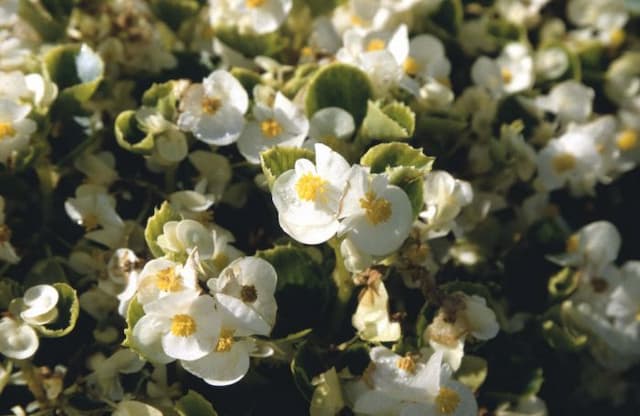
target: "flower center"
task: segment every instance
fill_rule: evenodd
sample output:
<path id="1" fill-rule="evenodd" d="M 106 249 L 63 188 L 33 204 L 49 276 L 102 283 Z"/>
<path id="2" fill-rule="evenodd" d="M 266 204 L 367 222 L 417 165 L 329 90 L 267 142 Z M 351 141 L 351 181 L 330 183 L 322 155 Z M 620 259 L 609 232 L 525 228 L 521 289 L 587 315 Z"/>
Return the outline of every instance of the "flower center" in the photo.
<path id="1" fill-rule="evenodd" d="M 233 335 L 234 331 L 227 329 L 222 329 L 220 333 L 219 339 L 217 343 L 215 348 L 215 352 L 226 352 L 230 351 L 233 344 Z"/>
<path id="2" fill-rule="evenodd" d="M 5 224 L 1 224 L 3 225 L 0 225 L 0 243 L 5 243 L 9 241 L 11 237 L 11 231 L 9 227 Z"/>
<path id="3" fill-rule="evenodd" d="M 566 241 L 565 248 L 566 252 L 570 253 L 574 253 L 578 250 L 579 246 L 579 238 L 578 234 L 572 234 Z"/>
<path id="4" fill-rule="evenodd" d="M 276 120 L 272 119 L 268 119 L 261 122 L 260 127 L 263 135 L 269 138 L 273 138 L 277 136 L 282 133 L 282 128 L 280 124 Z"/>
<path id="5" fill-rule="evenodd" d="M 261 6 L 267 1 L 265 0 L 246 0 L 245 3 L 247 7 L 252 8 L 256 8 Z"/>
<path id="6" fill-rule="evenodd" d="M 620 150 L 624 151 L 628 151 L 636 147 L 638 143 L 638 133 L 634 130 L 629 129 L 622 132 L 618 137 L 616 141 L 617 146 Z"/>
<path id="7" fill-rule="evenodd" d="M 414 360 L 409 356 L 399 357 L 396 363 L 397 367 L 402 370 L 409 373 L 413 374 L 415 373 L 416 365 Z"/>
<path id="8" fill-rule="evenodd" d="M 182 290 L 182 284 L 180 278 L 175 274 L 175 270 L 172 266 L 167 268 L 163 269 L 156 273 L 156 287 L 160 290 L 166 292 L 176 292 Z"/>
<path id="9" fill-rule="evenodd" d="M 611 45 L 613 48 L 617 48 L 621 46 L 624 42 L 626 39 L 626 34 L 624 30 L 620 28 L 614 30 L 611 34 L 610 41 Z"/>
<path id="10" fill-rule="evenodd" d="M 98 226 L 98 219 L 96 215 L 92 213 L 90 213 L 82 217 L 82 224 L 86 231 L 90 231 L 96 229 Z"/>
<path id="11" fill-rule="evenodd" d="M 552 161 L 553 168 L 557 173 L 561 174 L 571 170 L 576 166 L 576 160 L 574 156 L 568 153 L 560 153 L 553 158 Z"/>
<path id="12" fill-rule="evenodd" d="M 415 76 L 418 73 L 419 69 L 419 65 L 417 61 L 413 58 L 411 57 L 406 58 L 406 59 L 403 64 L 403 68 L 405 72 L 406 73 L 411 76 Z"/>
<path id="13" fill-rule="evenodd" d="M 196 324 L 194 319 L 190 316 L 186 314 L 178 314 L 173 316 L 171 324 L 171 333 L 176 336 L 185 337 L 190 336 L 196 332 Z"/>
<path id="14" fill-rule="evenodd" d="M 308 201 L 316 201 L 318 197 L 323 196 L 326 191 L 325 187 L 326 181 L 319 176 L 311 173 L 306 173 L 298 180 L 295 186 L 298 197 L 303 200 Z"/>
<path id="15" fill-rule="evenodd" d="M 503 81 L 505 84 L 509 84 L 512 80 L 513 79 L 513 75 L 512 71 L 507 68 L 501 68 L 501 77 Z"/>
<path id="16" fill-rule="evenodd" d="M 11 123 L 5 122 L 0 122 L 0 140 L 11 136 L 15 135 L 16 132 L 14 128 Z"/>
<path id="17" fill-rule="evenodd" d="M 241 300 L 245 303 L 252 303 L 256 301 L 257 299 L 257 292 L 255 286 L 251 285 L 243 285 L 241 288 L 240 294 Z"/>
<path id="18" fill-rule="evenodd" d="M 452 414 L 457 408 L 460 402 L 460 398 L 457 392 L 452 389 L 445 387 L 441 387 L 435 399 L 435 403 L 438 410 L 442 413 L 446 415 Z"/>
<path id="19" fill-rule="evenodd" d="M 220 99 L 206 97 L 202 99 L 201 103 L 201 107 L 203 112 L 210 115 L 213 115 L 222 107 L 222 103 Z"/>
<path id="20" fill-rule="evenodd" d="M 366 51 L 368 52 L 379 51 L 384 49 L 386 45 L 385 41 L 381 39 L 377 38 L 372 38 L 368 43 L 366 47 Z"/>
<path id="21" fill-rule="evenodd" d="M 365 210 L 368 221 L 374 225 L 385 222 L 390 218 L 392 211 L 390 202 L 383 198 L 378 198 L 374 191 L 370 191 L 365 194 L 365 197 L 359 200 L 361 208 Z"/>

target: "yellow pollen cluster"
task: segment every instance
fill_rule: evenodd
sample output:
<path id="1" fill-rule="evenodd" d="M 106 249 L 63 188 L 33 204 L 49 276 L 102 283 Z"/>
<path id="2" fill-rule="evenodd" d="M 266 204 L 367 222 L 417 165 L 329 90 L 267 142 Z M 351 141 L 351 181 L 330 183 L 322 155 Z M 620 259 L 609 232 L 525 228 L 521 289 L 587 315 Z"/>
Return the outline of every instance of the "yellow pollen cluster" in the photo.
<path id="1" fill-rule="evenodd" d="M 233 344 L 233 336 L 234 330 L 223 329 L 220 334 L 219 339 L 217 343 L 215 348 L 215 352 L 226 352 L 230 351 Z"/>
<path id="2" fill-rule="evenodd" d="M 552 159 L 552 165 L 554 170 L 559 174 L 564 173 L 573 169 L 576 164 L 576 160 L 574 156 L 568 153 L 560 153 Z"/>
<path id="3" fill-rule="evenodd" d="M 578 234 L 572 234 L 566 241 L 566 243 L 565 248 L 567 253 L 574 253 L 578 250 L 579 246 L 579 238 Z"/>
<path id="4" fill-rule="evenodd" d="M 156 277 L 156 287 L 160 290 L 166 292 L 176 292 L 182 290 L 182 284 L 180 279 L 175 273 L 175 269 L 172 267 L 168 267 L 157 272 Z"/>
<path id="5" fill-rule="evenodd" d="M 404 72 L 411 76 L 415 76 L 418 72 L 420 68 L 418 62 L 414 59 L 415 58 L 409 57 L 404 60 L 403 66 Z"/>
<path id="6" fill-rule="evenodd" d="M 634 148 L 638 145 L 638 133 L 634 130 L 629 129 L 622 132 L 618 137 L 616 141 L 616 144 L 619 149 L 623 151 L 628 151 Z"/>
<path id="7" fill-rule="evenodd" d="M 309 57 L 314 55 L 314 49 L 308 46 L 306 46 L 302 48 L 300 52 L 301 56 L 305 56 Z"/>
<path id="8" fill-rule="evenodd" d="M 513 73 L 507 68 L 502 68 L 501 71 L 501 76 L 504 83 L 507 84 L 511 82 L 513 78 Z"/>
<path id="9" fill-rule="evenodd" d="M 396 365 L 398 368 L 404 371 L 412 374 L 415 373 L 416 367 L 415 361 L 409 356 L 404 356 L 406 357 L 401 357 L 397 360 Z"/>
<path id="10" fill-rule="evenodd" d="M 441 387 L 435 399 L 435 403 L 437 408 L 442 414 L 449 415 L 455 412 L 461 400 L 457 392 L 452 389 L 445 387 Z"/>
<path id="11" fill-rule="evenodd" d="M 268 119 L 261 122 L 260 126 L 262 134 L 268 138 L 273 138 L 277 136 L 282 133 L 282 128 L 280 124 L 276 120 L 272 119 Z"/>
<path id="12" fill-rule="evenodd" d="M 190 315 L 184 314 L 178 314 L 173 316 L 171 324 L 171 333 L 176 336 L 185 337 L 190 336 L 196 332 L 196 324 L 194 319 Z"/>
<path id="13" fill-rule="evenodd" d="M 0 122 L 0 140 L 5 138 L 8 137 L 15 135 L 16 132 L 14 128 L 11 123 L 5 122 Z"/>
<path id="14" fill-rule="evenodd" d="M 350 18 L 350 22 L 355 26 L 364 26 L 365 23 L 359 16 L 355 15 L 351 15 Z"/>
<path id="15" fill-rule="evenodd" d="M 624 30 L 620 28 L 614 30 L 611 34 L 610 41 L 612 47 L 615 48 L 622 46 L 626 39 L 626 34 Z"/>
<path id="16" fill-rule="evenodd" d="M 299 198 L 303 200 L 312 202 L 323 196 L 326 190 L 325 187 L 326 181 L 319 176 L 311 173 L 305 173 L 296 183 L 295 188 Z"/>
<path id="17" fill-rule="evenodd" d="M 267 1 L 265 0 L 246 0 L 245 3 L 247 7 L 252 8 L 256 8 L 261 6 Z"/>
<path id="18" fill-rule="evenodd" d="M 635 320 L 638 322 L 640 322 L 640 310 L 636 313 L 635 318 Z"/>
<path id="19" fill-rule="evenodd" d="M 370 52 L 383 50 L 385 48 L 386 44 L 384 40 L 378 38 L 374 38 L 369 41 L 366 48 L 366 51 Z"/>
<path id="20" fill-rule="evenodd" d="M 82 224 L 86 231 L 90 231 L 96 229 L 98 226 L 98 219 L 96 215 L 92 213 L 88 214 L 82 218 Z"/>
<path id="21" fill-rule="evenodd" d="M 222 101 L 216 98 L 208 98 L 208 97 L 202 99 L 201 104 L 202 111 L 207 114 L 212 115 L 216 113 L 222 106 Z"/>
<path id="22" fill-rule="evenodd" d="M 240 296 L 242 301 L 245 303 L 252 303 L 256 301 L 257 299 L 257 292 L 255 286 L 251 285 L 243 285 L 241 288 Z"/>
<path id="23" fill-rule="evenodd" d="M 369 222 L 374 225 L 386 222 L 390 218 L 392 211 L 390 202 L 383 198 L 378 198 L 374 192 L 370 191 L 365 194 L 365 197 L 359 200 L 361 208 L 365 209 L 366 216 Z"/>

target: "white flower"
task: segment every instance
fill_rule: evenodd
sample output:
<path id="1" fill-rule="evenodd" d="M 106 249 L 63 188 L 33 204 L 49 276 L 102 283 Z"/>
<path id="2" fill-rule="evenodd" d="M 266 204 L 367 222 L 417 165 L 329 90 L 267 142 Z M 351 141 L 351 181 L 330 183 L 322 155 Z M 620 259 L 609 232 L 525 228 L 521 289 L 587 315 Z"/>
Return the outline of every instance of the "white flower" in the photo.
<path id="1" fill-rule="evenodd" d="M 178 119 L 178 126 L 183 130 L 192 132 L 196 138 L 208 144 L 220 146 L 231 144 L 237 140 L 245 125 L 244 115 L 249 107 L 248 95 L 238 80 L 226 70 L 216 70 L 203 80 L 203 84 L 192 84 L 184 94 L 180 104 L 181 113 Z"/>
<path id="2" fill-rule="evenodd" d="M 215 203 L 215 196 L 206 192 L 206 188 L 207 182 L 204 180 L 197 183 L 194 190 L 187 190 L 177 191 L 169 195 L 168 200 L 170 201 L 173 208 L 178 211 L 183 218 L 190 218 L 200 220 L 205 223 L 209 221 L 207 210 Z"/>
<path id="3" fill-rule="evenodd" d="M 279 222 L 284 231 L 295 239 L 306 244 L 318 244 L 326 241 L 335 235 L 339 228 L 338 215 L 346 181 L 351 171 L 346 159 L 323 144 L 315 144 L 316 162 L 315 166 L 311 161 L 302 158 L 297 160 L 294 169 L 285 172 L 278 177 L 274 183 L 272 193 L 272 199 L 278 211 Z"/>
<path id="4" fill-rule="evenodd" d="M 592 89 L 574 80 L 568 80 L 561 83 L 554 85 L 549 94 L 545 96 L 540 96 L 536 98 L 535 103 L 541 109 L 557 115 L 559 120 L 563 122 L 585 122 L 592 112 L 592 104 L 595 94 Z"/>
<path id="5" fill-rule="evenodd" d="M 252 109 L 254 120 L 248 122 L 237 143 L 240 153 L 250 162 L 256 164 L 260 162 L 260 152 L 276 146 L 283 146 L 300 147 L 308 133 L 309 123 L 303 111 L 278 91 L 271 105 L 258 101 Z"/>
<path id="6" fill-rule="evenodd" d="M 138 285 L 137 292 L 137 299 L 143 306 L 153 301 L 166 296 L 170 294 L 187 290 L 195 290 L 198 288 L 196 271 L 188 265 L 184 266 L 163 258 L 150 260 L 143 268 L 137 280 Z"/>
<path id="7" fill-rule="evenodd" d="M 25 292 L 23 297 L 18 300 L 20 311 L 20 316 L 22 320 L 31 325 L 44 325 L 56 319 L 58 315 L 58 311 L 56 307 L 59 299 L 59 293 L 52 285 L 42 284 L 31 287 Z"/>
<path id="8" fill-rule="evenodd" d="M 358 249 L 367 254 L 375 256 L 384 256 L 399 248 L 408 235 L 413 221 L 412 207 L 408 197 L 402 189 L 394 185 L 390 185 L 385 175 L 370 175 L 362 166 L 354 165 L 348 184 L 348 190 L 343 199 L 343 208 L 340 215 L 343 219 L 340 226 L 339 235 L 344 235 L 352 241 Z"/>
<path id="9" fill-rule="evenodd" d="M 21 360 L 29 358 L 34 355 L 38 348 L 39 344 L 39 340 L 35 331 L 32 327 L 25 323 L 20 322 L 9 317 L 5 317 L 0 320 L 0 331 L 3 335 L 0 339 L 0 353 L 9 358 Z"/>
<path id="10" fill-rule="evenodd" d="M 349 238 L 344 238 L 340 244 L 340 252 L 344 259 L 344 265 L 347 270 L 353 273 L 356 273 L 364 270 L 368 267 L 372 265 L 374 260 L 372 256 L 361 251 Z"/>
<path id="11" fill-rule="evenodd" d="M 94 371 L 87 376 L 87 382 L 90 387 L 96 390 L 99 395 L 114 401 L 120 401 L 124 396 L 124 391 L 119 379 L 119 374 L 128 374 L 135 373 L 141 370 L 145 363 L 136 352 L 126 349 L 120 349 L 108 358 L 101 355 L 93 358 L 90 364 Z"/>
<path id="12" fill-rule="evenodd" d="M 293 5 L 293 0 L 210 0 L 210 8 L 211 12 L 210 19 L 213 25 L 226 24 L 228 26 L 229 22 L 236 21 L 238 26 L 241 31 L 249 31 L 258 34 L 264 34 L 276 31 L 287 17 Z"/>
<path id="13" fill-rule="evenodd" d="M 515 24 L 519 25 L 533 23 L 540 19 L 539 11 L 551 0 L 498 0 L 495 6 L 499 13 L 506 19 Z"/>
<path id="14" fill-rule="evenodd" d="M 157 244 L 167 253 L 171 253 L 183 255 L 188 255 L 196 247 L 200 256 L 204 258 L 208 258 L 213 254 L 214 248 L 213 240 L 211 231 L 200 223 L 190 219 L 186 219 L 179 221 L 168 221 L 163 226 L 163 234 L 157 238 Z"/>
<path id="15" fill-rule="evenodd" d="M 86 152 L 77 157 L 74 161 L 74 167 L 87 176 L 87 182 L 93 184 L 109 187 L 119 176 L 117 171 L 115 168 L 115 156 L 110 152 L 104 151 L 102 152 L 94 153 Z"/>
<path id="16" fill-rule="evenodd" d="M 134 326 L 132 334 L 132 346 L 142 353 L 152 362 L 167 363 L 174 359 L 189 360 L 196 360 L 208 354 L 216 345 L 221 327 L 220 316 L 216 309 L 216 302 L 210 295 L 201 295 L 195 291 L 181 291 L 164 297 L 144 305 L 145 314 Z"/>
<path id="17" fill-rule="evenodd" d="M 17 22 L 18 18 L 18 12 L 19 0 L 6 0 L 0 7 L 0 27 L 5 26 L 9 26 L 13 25 Z"/>
<path id="18" fill-rule="evenodd" d="M 439 237 L 447 234 L 455 225 L 455 219 L 458 215 L 463 207 L 471 203 L 473 196 L 473 190 L 468 182 L 455 179 L 451 175 L 444 171 L 432 171 L 424 177 L 423 196 L 425 204 L 425 210 L 420 213 L 419 217 L 425 221 L 429 230 L 428 238 L 434 238 Z"/>
<path id="19" fill-rule="evenodd" d="M 489 90 L 493 95 L 498 97 L 507 94 L 512 94 L 529 89 L 534 83 L 533 59 L 528 49 L 525 45 L 518 43 L 509 43 L 504 48 L 500 56 L 494 60 L 483 56 L 477 59 L 472 67 L 471 72 L 471 76 L 475 84 L 483 86 Z"/>
<path id="20" fill-rule="evenodd" d="M 200 177 L 199 183 L 204 182 L 206 186 L 206 192 L 213 195 L 215 201 L 219 201 L 232 177 L 232 170 L 231 165 L 226 157 L 215 153 L 202 150 L 197 150 L 190 153 L 188 157 L 189 160 L 199 173 Z"/>
<path id="21" fill-rule="evenodd" d="M 625 38 L 623 28 L 630 17 L 625 7 L 625 2 L 621 0 L 570 0 L 567 5 L 567 15 L 570 21 L 579 26 L 594 30 L 599 38 L 607 44 L 614 46 L 620 46 Z"/>
<path id="22" fill-rule="evenodd" d="M 386 342 L 397 341 L 401 336 L 401 330 L 399 322 L 391 322 L 389 318 L 388 303 L 388 295 L 384 283 L 379 278 L 375 278 L 367 283 L 367 287 L 363 289 L 359 296 L 359 302 L 356 310 L 352 318 L 352 325 L 357 329 L 358 334 L 361 338 L 371 342 Z"/>
<path id="23" fill-rule="evenodd" d="M 640 261 L 627 261 L 622 268 L 622 277 L 620 285 L 612 291 L 609 303 L 606 308 L 606 315 L 612 317 L 616 326 L 622 328 L 627 333 L 638 340 L 640 346 Z"/>
<path id="24" fill-rule="evenodd" d="M 237 335 L 247 335 L 251 334 L 268 335 L 275 323 L 277 307 L 274 295 L 277 281 L 276 271 L 271 264 L 264 260 L 256 257 L 246 257 L 237 259 L 230 264 L 221 272 L 219 277 L 211 279 L 206 283 L 222 309 L 226 310 L 233 319 Z"/>
<path id="25" fill-rule="evenodd" d="M 536 52 L 534 57 L 536 74 L 539 78 L 549 80 L 556 79 L 566 73 L 570 66 L 569 58 L 566 51 L 559 47 L 548 47 L 550 48 L 541 49 Z"/>
<path id="26" fill-rule="evenodd" d="M 316 377 L 311 381 L 315 387 L 313 395 L 311 399 L 309 412 L 310 416 L 334 416 L 340 413 L 345 405 L 339 379 L 334 367 Z"/>
<path id="27" fill-rule="evenodd" d="M 128 400 L 120 401 L 112 414 L 112 416 L 161 416 L 164 414 L 162 412 L 154 407 L 140 401 Z"/>
<path id="28" fill-rule="evenodd" d="M 341 141 L 346 141 L 352 136 L 355 131 L 355 123 L 351 114 L 339 107 L 327 107 L 315 112 L 310 120 L 309 127 L 309 140 L 305 143 L 305 147 L 313 148 L 314 143 L 323 143 L 331 145 Z"/>
<path id="29" fill-rule="evenodd" d="M 30 137 L 36 130 L 36 123 L 27 117 L 31 110 L 31 106 L 26 104 L 21 105 L 11 100 L 4 98 L 0 98 L 0 162 L 7 164 L 8 160 L 14 153 L 24 149 L 28 146 Z"/>

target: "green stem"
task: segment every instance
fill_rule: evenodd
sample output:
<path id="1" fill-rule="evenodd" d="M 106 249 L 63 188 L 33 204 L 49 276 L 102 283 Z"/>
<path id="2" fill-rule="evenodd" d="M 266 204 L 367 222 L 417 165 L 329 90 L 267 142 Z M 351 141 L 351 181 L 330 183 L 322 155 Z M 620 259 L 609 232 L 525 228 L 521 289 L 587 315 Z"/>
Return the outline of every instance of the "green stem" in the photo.
<path id="1" fill-rule="evenodd" d="M 347 270 L 344 265 L 344 258 L 341 253 L 339 240 L 335 239 L 331 239 L 328 243 L 334 251 L 336 262 L 332 277 L 337 288 L 337 295 L 334 303 L 330 327 L 330 331 L 333 333 L 338 332 L 344 321 L 347 307 L 355 286 L 353 282 L 352 273 Z"/>
<path id="2" fill-rule="evenodd" d="M 171 193 L 175 190 L 176 186 L 176 176 L 177 166 L 176 166 L 168 168 L 165 172 L 164 181 L 165 192 L 168 194 Z"/>
<path id="3" fill-rule="evenodd" d="M 26 380 L 28 388 L 43 409 L 48 407 L 49 403 L 46 393 L 43 387 L 43 381 L 40 373 L 33 365 L 32 361 L 28 360 L 19 360 L 17 362 L 22 370 L 23 375 Z"/>

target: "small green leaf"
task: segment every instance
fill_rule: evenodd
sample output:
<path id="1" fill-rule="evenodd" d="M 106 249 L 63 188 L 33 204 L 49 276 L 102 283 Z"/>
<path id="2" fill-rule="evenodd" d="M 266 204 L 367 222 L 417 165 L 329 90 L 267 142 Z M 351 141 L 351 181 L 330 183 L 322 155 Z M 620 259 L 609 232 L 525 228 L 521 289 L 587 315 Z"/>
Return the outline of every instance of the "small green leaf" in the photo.
<path id="1" fill-rule="evenodd" d="M 354 118 L 357 125 L 365 118 L 367 110 L 367 104 L 373 95 L 373 90 L 368 76 L 358 68 L 350 65 L 339 63 L 333 63 L 316 72 L 310 81 L 305 100 L 305 107 L 306 113 L 310 117 L 318 110 L 328 107 L 339 107 L 349 112 Z"/>
<path id="2" fill-rule="evenodd" d="M 548 289 L 552 299 L 557 300 L 565 298 L 572 294 L 577 289 L 579 282 L 579 273 L 573 271 L 570 267 L 565 267 L 551 277 L 548 283 Z"/>
<path id="3" fill-rule="evenodd" d="M 301 148 L 287 147 L 275 147 L 265 151 L 260 154 L 261 164 L 262 170 L 267 179 L 269 187 L 271 187 L 278 176 L 287 171 L 294 168 L 295 163 L 298 159 L 303 158 L 313 161 L 314 159 L 314 153 L 310 150 Z"/>
<path id="4" fill-rule="evenodd" d="M 423 191 L 424 180 L 422 171 L 412 167 L 397 167 L 389 170 L 389 182 L 394 185 L 398 186 L 403 189 L 409 198 L 412 208 L 414 219 L 416 219 L 418 215 L 422 210 L 424 204 Z"/>
<path id="5" fill-rule="evenodd" d="M 488 368 L 487 361 L 481 357 L 470 355 L 465 355 L 462 360 L 461 364 L 455 375 L 458 381 L 470 388 L 474 392 L 478 390 L 484 382 L 487 376 Z"/>
<path id="6" fill-rule="evenodd" d="M 155 144 L 154 136 L 150 133 L 145 133 L 140 127 L 136 117 L 136 112 L 133 110 L 128 110 L 119 114 L 116 119 L 114 128 L 117 143 L 124 149 L 133 153 L 147 155 L 151 153 Z"/>
<path id="7" fill-rule="evenodd" d="M 187 394 L 181 398 L 176 403 L 175 410 L 182 416 L 217 416 L 217 413 L 211 403 L 205 399 L 202 395 L 190 389 Z"/>
<path id="8" fill-rule="evenodd" d="M 133 329 L 138 321 L 143 317 L 145 313 L 142 305 L 138 301 L 136 296 L 134 296 L 129 304 L 127 311 L 126 318 L 127 327 L 124 331 L 125 335 L 125 338 L 121 345 L 132 348 L 132 335 Z"/>
<path id="9" fill-rule="evenodd" d="M 165 22 L 174 30 L 177 30 L 183 22 L 190 17 L 195 16 L 199 10 L 200 6 L 197 0 L 151 0 L 150 4 L 153 12 L 156 16 Z"/>
<path id="10" fill-rule="evenodd" d="M 320 267 L 303 248 L 289 245 L 285 246 L 277 246 L 271 249 L 257 252 L 256 255 L 270 262 L 277 272 L 278 282 L 275 295 L 278 306 L 277 318 L 272 337 L 279 337 L 309 328 L 313 328 L 320 324 L 326 316 L 325 312 L 331 297 L 331 291 L 333 283 L 329 276 L 323 276 Z"/>
<path id="11" fill-rule="evenodd" d="M 100 56 L 96 53 L 88 46 L 84 44 L 68 44 L 55 47 L 48 51 L 44 58 L 45 67 L 52 81 L 55 82 L 60 90 L 60 98 L 71 98 L 81 102 L 88 100 L 96 90 L 102 79 L 104 74 L 104 64 Z"/>
<path id="12" fill-rule="evenodd" d="M 155 83 L 147 90 L 143 93 L 142 102 L 143 106 L 156 108 L 165 119 L 172 120 L 176 117 L 177 98 L 174 92 L 177 81 L 169 81 L 164 83 Z"/>
<path id="13" fill-rule="evenodd" d="M 424 174 L 430 171 L 435 158 L 426 156 L 421 149 L 416 149 L 405 143 L 382 143 L 371 148 L 363 155 L 360 161 L 362 165 L 371 167 L 371 173 L 380 173 L 385 172 L 388 168 L 399 167 L 412 167 L 418 169 Z"/>
<path id="14" fill-rule="evenodd" d="M 144 233 L 145 239 L 152 254 L 156 257 L 161 257 L 165 254 L 156 241 L 158 237 L 163 234 L 163 228 L 164 224 L 170 221 L 177 221 L 181 219 L 179 214 L 173 209 L 168 201 L 164 201 L 160 207 L 155 209 L 153 215 L 148 219 Z"/>
<path id="15" fill-rule="evenodd" d="M 47 324 L 35 327 L 42 336 L 47 337 L 55 338 L 64 336 L 71 332 L 75 326 L 79 313 L 79 302 L 76 291 L 72 287 L 65 283 L 54 283 L 52 286 L 59 292 L 59 299 L 56 307 L 58 311 L 58 316 L 54 321 Z"/>
<path id="16" fill-rule="evenodd" d="M 266 56 L 273 57 L 284 49 L 288 44 L 288 39 L 283 36 L 278 32 L 274 32 L 263 35 L 244 33 L 240 34 L 237 29 L 230 27 L 216 27 L 216 37 L 225 44 L 245 56 L 252 58 L 258 56 Z"/>
<path id="17" fill-rule="evenodd" d="M 411 137 L 415 130 L 415 115 L 409 107 L 399 102 L 394 102 L 382 107 L 376 102 L 369 101 L 367 105 L 367 112 L 362 124 L 361 134 L 363 138 L 370 140 L 385 140 L 390 141 L 407 139 Z"/>

